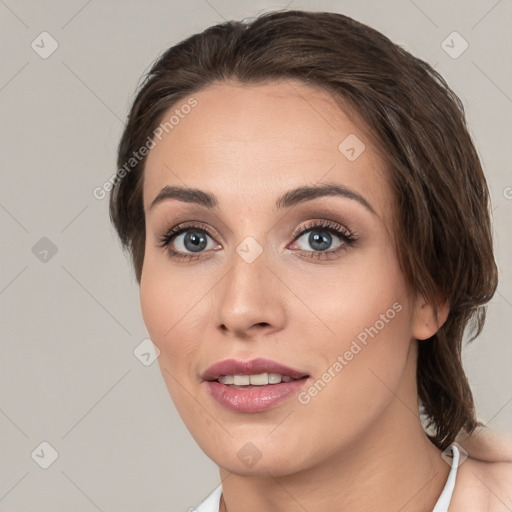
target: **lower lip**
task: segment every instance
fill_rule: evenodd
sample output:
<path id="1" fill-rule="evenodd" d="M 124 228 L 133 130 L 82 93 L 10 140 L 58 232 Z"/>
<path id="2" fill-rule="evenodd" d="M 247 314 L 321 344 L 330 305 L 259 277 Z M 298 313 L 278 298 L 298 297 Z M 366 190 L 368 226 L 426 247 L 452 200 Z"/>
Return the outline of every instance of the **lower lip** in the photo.
<path id="1" fill-rule="evenodd" d="M 207 388 L 215 400 L 228 409 L 237 412 L 261 412 L 274 407 L 286 399 L 298 393 L 305 384 L 308 378 L 302 378 L 285 383 L 284 381 L 278 384 L 271 384 L 263 386 L 256 386 L 249 388 L 234 388 L 216 381 L 206 381 Z"/>

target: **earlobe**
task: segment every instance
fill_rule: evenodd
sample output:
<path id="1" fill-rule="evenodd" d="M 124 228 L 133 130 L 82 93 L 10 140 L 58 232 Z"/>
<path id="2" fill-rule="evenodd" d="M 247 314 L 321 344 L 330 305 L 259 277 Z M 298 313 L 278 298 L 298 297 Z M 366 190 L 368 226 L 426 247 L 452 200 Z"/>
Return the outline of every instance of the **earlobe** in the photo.
<path id="1" fill-rule="evenodd" d="M 440 329 L 447 319 L 449 312 L 449 305 L 447 301 L 440 304 L 437 309 L 422 296 L 418 294 L 415 309 L 413 328 L 413 335 L 415 339 L 424 340 L 432 337 Z"/>

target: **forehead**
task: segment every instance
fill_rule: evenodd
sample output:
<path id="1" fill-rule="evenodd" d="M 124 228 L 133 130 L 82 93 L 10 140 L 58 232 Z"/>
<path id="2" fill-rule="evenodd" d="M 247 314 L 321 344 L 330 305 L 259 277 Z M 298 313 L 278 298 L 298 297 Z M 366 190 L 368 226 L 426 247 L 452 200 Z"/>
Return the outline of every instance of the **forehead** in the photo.
<path id="1" fill-rule="evenodd" d="M 193 108 L 182 108 L 191 98 L 186 98 L 172 107 L 163 119 L 164 123 L 175 113 L 173 120 L 155 141 L 156 145 L 150 150 L 146 161 L 144 181 L 144 203 L 146 211 L 152 200 L 165 185 L 172 184 L 195 187 L 210 191 L 227 203 L 237 198 L 247 201 L 249 197 L 258 198 L 258 205 L 264 204 L 266 195 L 272 202 L 279 192 L 293 187 L 325 181 L 334 182 L 373 197 L 373 202 L 386 201 L 383 165 L 363 123 L 352 113 L 348 116 L 328 92 L 293 80 L 259 84 L 244 84 L 226 83 L 213 85 L 192 95 L 196 103 Z"/>

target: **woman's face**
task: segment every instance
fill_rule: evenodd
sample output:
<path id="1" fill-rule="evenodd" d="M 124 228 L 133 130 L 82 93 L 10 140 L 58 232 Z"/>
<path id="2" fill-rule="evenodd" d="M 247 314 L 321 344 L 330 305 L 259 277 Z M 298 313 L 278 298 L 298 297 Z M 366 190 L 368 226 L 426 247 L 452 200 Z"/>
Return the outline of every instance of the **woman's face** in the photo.
<path id="1" fill-rule="evenodd" d="M 221 467 L 240 474 L 289 474 L 315 465 L 342 451 L 377 426 L 382 432 L 410 418 L 417 399 L 414 384 L 416 346 L 411 341 L 426 330 L 417 300 L 409 293 L 390 239 L 393 201 L 381 160 L 368 137 L 343 113 L 328 94 L 296 81 L 279 82 L 262 85 L 216 85 L 193 95 L 197 103 L 193 108 L 173 107 L 166 120 L 178 109 L 172 129 L 162 130 L 147 158 L 144 183 L 144 203 L 146 219 L 146 248 L 140 287 L 142 314 L 151 339 L 160 350 L 159 362 L 168 390 L 184 422 L 201 448 Z M 203 192 L 178 196 L 171 189 L 151 206 L 165 186 Z M 187 230 L 164 240 L 170 229 L 186 226 Z M 310 192 L 331 184 L 331 195 Z M 214 364 L 228 360 L 225 364 L 209 370 Z"/>

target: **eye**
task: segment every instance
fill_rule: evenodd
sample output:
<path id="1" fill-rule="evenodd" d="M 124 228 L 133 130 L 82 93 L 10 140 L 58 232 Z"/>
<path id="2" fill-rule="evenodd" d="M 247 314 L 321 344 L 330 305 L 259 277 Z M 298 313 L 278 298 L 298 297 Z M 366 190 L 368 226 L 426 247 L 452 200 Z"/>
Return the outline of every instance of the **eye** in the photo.
<path id="1" fill-rule="evenodd" d="M 312 250 L 299 246 L 297 252 L 306 254 L 309 259 L 322 259 L 331 258 L 355 243 L 358 239 L 344 227 L 330 221 L 314 221 L 309 224 L 300 228 L 294 236 L 294 245 L 303 237 Z M 208 228 L 195 224 L 180 224 L 165 232 L 159 239 L 158 247 L 166 249 L 170 258 L 190 261 L 201 257 L 202 253 L 209 250 L 222 248 L 214 242 L 213 237 Z M 337 240 L 336 247 L 332 250 L 333 236 Z"/>
<path id="2" fill-rule="evenodd" d="M 328 221 L 313 221 L 313 223 L 303 227 L 299 231 L 295 236 L 295 241 L 304 238 L 305 244 L 310 246 L 313 250 L 312 251 L 303 246 L 299 248 L 299 252 L 305 253 L 309 253 L 307 257 L 321 259 L 330 258 L 336 255 L 341 251 L 354 244 L 358 240 L 353 234 L 345 228 L 335 223 Z M 333 235 L 338 241 L 334 240 L 335 248 L 331 248 L 333 244 Z"/>
<path id="3" fill-rule="evenodd" d="M 159 240 L 158 247 L 166 248 L 170 257 L 174 258 L 190 260 L 198 258 L 204 250 L 212 249 L 211 243 L 209 247 L 209 239 L 213 242 L 212 236 L 206 228 L 195 224 L 183 224 L 175 227 L 165 233 Z"/>

